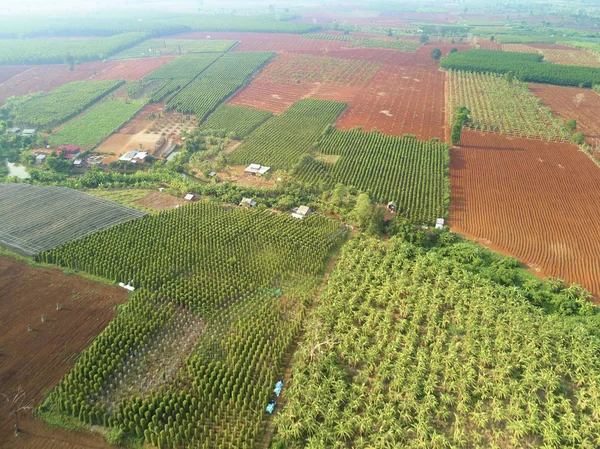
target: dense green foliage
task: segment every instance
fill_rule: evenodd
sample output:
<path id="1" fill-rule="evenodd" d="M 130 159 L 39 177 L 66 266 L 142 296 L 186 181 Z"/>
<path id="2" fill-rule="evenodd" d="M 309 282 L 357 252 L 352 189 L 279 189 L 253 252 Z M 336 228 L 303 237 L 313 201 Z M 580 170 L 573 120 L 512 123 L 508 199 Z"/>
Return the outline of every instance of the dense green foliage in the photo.
<path id="1" fill-rule="evenodd" d="M 241 138 L 246 136 L 272 116 L 270 112 L 252 108 L 228 104 L 223 104 L 216 109 L 199 127 L 201 131 L 223 131 L 231 135 L 236 138 Z"/>
<path id="2" fill-rule="evenodd" d="M 123 81 L 105 80 L 107 81 L 77 81 L 62 86 L 47 93 L 42 92 L 33 96 L 23 103 L 15 104 L 13 111 L 15 115 L 15 122 L 24 126 L 47 127 L 61 123 L 73 117 L 94 103 L 107 94 L 123 84 Z"/>
<path id="3" fill-rule="evenodd" d="M 467 51 L 451 53 L 441 60 L 440 64 L 442 68 L 483 73 L 490 72 L 504 74 L 512 71 L 520 81 L 533 82 L 570 86 L 591 87 L 595 84 L 600 84 L 600 68 L 595 68 L 541 63 L 543 55 L 485 50 L 471 50 Z"/>
<path id="4" fill-rule="evenodd" d="M 301 180 L 310 184 L 323 183 L 330 186 L 339 183 L 356 188 L 369 194 L 375 201 L 386 204 L 391 201 L 397 202 L 399 212 L 415 220 L 431 223 L 437 218 L 446 216 L 449 199 L 447 173 L 449 162 L 448 145 L 437 142 L 420 141 L 411 136 L 397 137 L 371 132 L 331 130 L 319 141 L 319 152 L 324 155 L 340 157 L 334 162 L 327 162 L 307 157 L 303 159 L 295 171 L 296 176 Z"/>
<path id="5" fill-rule="evenodd" d="M 52 145 L 74 144 L 86 147 L 93 147 L 99 144 L 133 117 L 144 105 L 144 101 L 134 100 L 126 100 L 110 99 L 89 109 L 86 113 L 63 126 L 59 131 L 49 137 L 49 143 Z"/>
<path id="6" fill-rule="evenodd" d="M 552 111 L 530 92 L 528 85 L 512 78 L 510 71 L 506 75 L 475 73 L 450 70 L 448 74 L 448 81 L 449 101 L 451 110 L 455 110 L 459 106 L 466 106 L 470 111 L 472 119 L 468 125 L 477 130 L 494 131 L 522 137 L 537 138 L 552 140 L 568 140 L 570 136 L 565 130 L 563 121 L 553 116 Z"/>
<path id="7" fill-rule="evenodd" d="M 147 38 L 147 34 L 131 32 L 100 39 L 80 39 L 76 40 L 68 39 L 19 39 L 3 40 L 0 49 L 0 65 L 20 65 L 64 63 L 66 54 L 72 56 L 76 61 L 85 62 L 105 59 L 142 41 Z"/>
<path id="8" fill-rule="evenodd" d="M 551 291 L 547 294 L 574 305 L 579 316 L 595 313 L 579 288 L 557 289 L 533 279 L 520 286 L 514 259 L 486 260 L 485 252 L 472 244 L 450 243 L 428 250 L 395 238 L 387 243 L 359 237 L 346 245 L 315 311 L 309 316 L 303 341 L 296 355 L 286 406 L 276 419 L 279 439 L 289 443 L 281 447 L 336 447 L 373 448 L 396 447 L 416 448 L 469 447 L 595 447 L 597 438 L 600 377 L 599 342 L 577 318 L 549 316 L 527 302 L 528 290 Z M 451 234 L 442 235 L 439 240 L 450 242 Z"/>
<path id="9" fill-rule="evenodd" d="M 204 54 L 184 55 L 160 67 L 145 77 L 140 81 L 139 86 L 143 90 L 150 85 L 149 93 L 152 101 L 157 102 L 161 101 L 167 96 L 186 86 L 204 70 L 212 64 L 224 54 L 222 53 L 208 53 Z"/>
<path id="10" fill-rule="evenodd" d="M 271 119 L 255 130 L 230 156 L 232 163 L 241 165 L 255 163 L 279 169 L 291 169 L 305 155 L 310 153 L 318 139 L 325 130 L 327 126 L 333 123 L 346 107 L 345 103 L 309 99 L 296 102 L 282 114 Z"/>
<path id="11" fill-rule="evenodd" d="M 42 408 L 70 415 L 84 422 L 118 427 L 159 447 L 189 445 L 204 447 L 255 447 L 262 431 L 263 412 L 287 351 L 299 327 L 304 301 L 310 299 L 324 261 L 340 230 L 339 224 L 315 214 L 299 221 L 288 215 L 238 208 L 233 209 L 202 202 L 158 214 L 84 238 L 40 255 L 40 259 L 126 282 L 132 280 L 138 289 L 129 304 L 84 353 L 75 366 L 49 397 Z M 152 377 L 152 362 L 159 364 L 161 358 L 170 358 L 166 349 L 174 339 L 186 347 L 172 348 L 178 352 L 160 376 Z M 138 368 L 146 370 L 150 383 L 140 381 L 134 374 Z M 192 310 L 198 314 L 195 318 L 185 310 Z"/>
<path id="12" fill-rule="evenodd" d="M 181 90 L 167 98 L 165 102 L 167 109 L 175 109 L 180 112 L 196 114 L 201 121 L 217 107 L 221 102 L 246 83 L 248 77 L 263 66 L 273 57 L 273 53 L 267 52 L 237 52 L 225 54 L 185 87 Z"/>
<path id="13" fill-rule="evenodd" d="M 144 41 L 137 45 L 120 52 L 114 56 L 115 59 L 122 58 L 154 56 L 177 55 L 188 53 L 208 53 L 227 52 L 237 42 L 230 40 L 208 40 L 186 39 L 151 39 Z"/>
<path id="14" fill-rule="evenodd" d="M 471 112 L 467 107 L 463 106 L 456 106 L 455 108 L 456 112 L 451 132 L 451 144 L 455 146 L 459 144 L 461 138 L 462 132 L 463 127 L 468 124 L 472 123 Z"/>

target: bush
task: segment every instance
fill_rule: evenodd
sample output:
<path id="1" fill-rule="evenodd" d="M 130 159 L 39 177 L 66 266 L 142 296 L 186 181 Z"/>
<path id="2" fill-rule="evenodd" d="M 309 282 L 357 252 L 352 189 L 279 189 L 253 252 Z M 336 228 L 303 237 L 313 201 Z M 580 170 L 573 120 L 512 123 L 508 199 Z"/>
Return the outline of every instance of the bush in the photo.
<path id="1" fill-rule="evenodd" d="M 582 132 L 577 132 L 573 134 L 571 139 L 573 143 L 577 144 L 578 145 L 583 145 L 585 142 L 585 134 Z"/>

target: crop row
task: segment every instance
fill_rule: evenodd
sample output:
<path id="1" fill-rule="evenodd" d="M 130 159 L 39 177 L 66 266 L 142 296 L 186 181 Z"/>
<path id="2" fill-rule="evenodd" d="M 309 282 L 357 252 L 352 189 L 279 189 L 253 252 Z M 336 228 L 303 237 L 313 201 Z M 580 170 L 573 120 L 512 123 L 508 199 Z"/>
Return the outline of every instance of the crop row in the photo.
<path id="1" fill-rule="evenodd" d="M 333 123 L 346 107 L 345 103 L 308 99 L 296 102 L 282 114 L 274 117 L 255 130 L 230 156 L 232 163 L 241 165 L 243 164 L 256 163 L 280 169 L 290 169 L 299 162 L 303 155 L 311 153 L 314 145 L 327 126 Z"/>
<path id="2" fill-rule="evenodd" d="M 42 254 L 39 259 L 135 284 L 139 289 L 118 316 L 82 355 L 73 369 L 52 393 L 44 406 L 84 422 L 119 428 L 160 447 L 188 446 L 208 448 L 256 447 L 262 427 L 263 412 L 287 351 L 299 327 L 302 312 L 301 301 L 318 283 L 316 277 L 333 242 L 329 239 L 340 227 L 334 222 L 316 215 L 300 220 L 263 211 L 224 208 L 210 203 L 197 203 L 110 229 Z M 176 354 L 169 354 L 174 340 L 181 344 Z M 290 280 L 297 279 L 301 287 L 297 292 Z M 194 318 L 185 309 L 193 310 L 199 315 Z M 156 372 L 156 366 L 164 367 L 163 372 Z"/>
<path id="3" fill-rule="evenodd" d="M 208 40 L 186 39 L 150 39 L 116 54 L 113 58 L 141 57 L 154 56 L 177 55 L 193 53 L 228 52 L 237 41 L 227 40 Z"/>
<path id="4" fill-rule="evenodd" d="M 313 184 L 323 182 L 332 184 L 341 183 L 369 193 L 372 198 L 381 203 L 396 202 L 399 212 L 413 219 L 428 223 L 434 222 L 436 218 L 446 216 L 449 196 L 447 175 L 449 156 L 447 145 L 436 142 L 420 141 L 412 137 L 393 137 L 376 132 L 344 131 L 334 129 L 323 137 L 319 143 L 319 152 L 324 155 L 340 157 L 332 163 L 304 158 L 295 171 L 296 176 L 302 181 Z"/>
<path id="5" fill-rule="evenodd" d="M 106 81 L 77 81 L 62 86 L 47 93 L 38 93 L 25 102 L 16 104 L 13 109 L 15 116 L 15 122 L 24 126 L 45 127 L 61 123 L 73 117 L 124 83 L 123 81 L 104 80 Z"/>
<path id="6" fill-rule="evenodd" d="M 468 125 L 476 130 L 491 131 L 498 131 L 503 133 L 522 137 L 539 138 L 550 140 L 569 140 L 569 134 L 564 128 L 563 120 L 554 117 L 550 109 L 531 93 L 527 85 L 519 81 L 508 79 L 502 75 L 475 73 L 450 70 L 448 74 L 448 87 L 450 106 L 450 111 L 455 111 L 458 106 L 465 106 L 471 111 L 471 121 Z"/>
<path id="7" fill-rule="evenodd" d="M 86 113 L 79 117 L 68 123 L 57 132 L 49 137 L 49 143 L 54 146 L 68 144 L 73 144 L 88 147 L 93 147 L 100 143 L 129 120 L 143 107 L 145 103 L 139 100 L 127 100 L 111 99 L 89 109 Z"/>
<path id="8" fill-rule="evenodd" d="M 267 52 L 245 53 L 226 53 L 184 88 L 171 95 L 165 102 L 167 109 L 175 109 L 180 112 L 196 114 L 201 121 L 209 114 L 223 101 L 243 85 L 249 76 L 266 63 L 274 54 Z"/>
<path id="9" fill-rule="evenodd" d="M 147 33 L 131 32 L 99 39 L 83 39 L 79 40 L 67 39 L 17 39 L 3 40 L 0 49 L 0 65 L 22 65 L 41 64 L 64 63 L 66 55 L 70 55 L 74 61 L 84 62 L 105 59 L 114 54 L 137 44 L 147 38 Z"/>
<path id="10" fill-rule="evenodd" d="M 495 73 L 504 74 L 512 71 L 518 79 L 525 82 L 534 82 L 559 85 L 589 87 L 600 83 L 600 68 L 596 68 L 542 63 L 543 56 L 539 54 L 528 54 L 488 50 L 468 50 L 470 51 L 449 53 L 440 63 L 440 67 L 447 69 L 460 70 L 482 73 Z"/>
<path id="11" fill-rule="evenodd" d="M 402 39 L 388 40 L 364 37 L 356 37 L 345 35 L 317 33 L 307 33 L 302 36 L 303 38 L 350 42 L 353 47 L 366 47 L 391 49 L 401 51 L 414 52 L 423 45 L 417 41 L 404 40 Z"/>
<path id="12" fill-rule="evenodd" d="M 270 112 L 263 111 L 258 109 L 228 104 L 222 104 L 207 118 L 205 122 L 201 124 L 200 129 L 204 131 L 209 130 L 221 130 L 232 134 L 237 138 L 241 138 L 246 136 L 272 116 Z"/>

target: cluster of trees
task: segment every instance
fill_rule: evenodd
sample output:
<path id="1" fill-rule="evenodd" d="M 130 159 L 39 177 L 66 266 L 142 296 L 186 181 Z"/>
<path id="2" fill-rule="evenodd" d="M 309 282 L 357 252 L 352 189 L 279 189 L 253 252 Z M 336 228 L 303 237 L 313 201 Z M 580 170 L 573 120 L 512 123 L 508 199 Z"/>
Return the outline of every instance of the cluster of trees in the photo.
<path id="1" fill-rule="evenodd" d="M 457 145 L 460 141 L 462 130 L 464 126 L 470 123 L 470 110 L 463 106 L 458 106 L 456 109 L 456 113 L 454 122 L 452 127 L 451 136 L 451 141 L 452 145 Z"/>

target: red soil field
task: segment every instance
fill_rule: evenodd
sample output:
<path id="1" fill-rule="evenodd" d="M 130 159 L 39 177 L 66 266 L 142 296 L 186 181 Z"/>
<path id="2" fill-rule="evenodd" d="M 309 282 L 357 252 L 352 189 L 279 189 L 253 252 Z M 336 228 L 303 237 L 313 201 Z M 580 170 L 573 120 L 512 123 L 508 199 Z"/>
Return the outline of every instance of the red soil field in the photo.
<path id="1" fill-rule="evenodd" d="M 502 50 L 502 46 L 500 43 L 486 39 L 478 37 L 476 40 L 477 44 L 479 44 L 479 48 L 481 49 L 494 50 Z"/>
<path id="2" fill-rule="evenodd" d="M 451 150 L 450 180 L 451 184 L 450 216 L 448 223 L 452 230 L 474 239 L 491 248 L 518 258 L 539 275 L 559 277 L 570 283 L 577 283 L 589 290 L 598 299 L 600 295 L 600 241 L 597 237 L 600 233 L 600 171 L 590 158 L 573 145 L 502 136 L 497 134 L 464 130 L 460 147 Z"/>
<path id="3" fill-rule="evenodd" d="M 117 80 L 121 79 L 129 81 L 139 80 L 159 67 L 170 61 L 174 57 L 169 57 L 146 58 L 101 62 L 86 63 L 75 66 L 74 71 L 69 71 L 66 65 L 47 65 L 30 67 L 0 85 L 0 104 L 4 103 L 9 96 L 19 96 L 41 91 L 49 91 L 69 82 L 84 80 Z"/>
<path id="4" fill-rule="evenodd" d="M 384 65 L 378 72 L 365 89 L 359 90 L 348 102 L 348 107 L 336 123 L 337 128 L 346 130 L 359 126 L 366 130 L 379 130 L 384 133 L 392 135 L 413 134 L 422 139 L 438 138 L 443 141 L 445 140 L 444 90 L 445 72 L 437 70 L 437 66 L 427 69 L 412 67 L 400 67 Z M 327 98 L 315 94 L 315 98 Z"/>
<path id="5" fill-rule="evenodd" d="M 68 276 L 58 270 L 34 268 L 25 263 L 5 257 L 0 258 L 0 391 L 7 394 L 21 386 L 32 405 L 37 405 L 45 392 L 55 386 L 64 375 L 71 369 L 78 354 L 88 346 L 95 336 L 101 332 L 115 315 L 114 306 L 125 302 L 127 298 L 125 290 L 87 280 L 75 275 Z M 36 429 L 25 438 L 38 443 L 47 438 L 45 427 L 32 422 L 32 412 L 23 412 L 21 416 L 24 429 Z M 5 448 L 13 439 L 12 432 L 14 423 L 9 419 L 7 411 L 0 405 L 0 447 Z M 56 311 L 56 303 L 61 303 L 62 310 Z M 33 331 L 28 333 L 27 324 L 32 324 Z M 41 322 L 42 313 L 46 316 L 46 322 Z M 46 447 L 60 447 L 50 444 Z M 19 443 L 16 447 L 26 447 Z M 21 440 L 22 435 L 16 438 Z"/>
<path id="6" fill-rule="evenodd" d="M 583 51 L 583 50 L 575 48 L 560 44 L 537 43 L 528 43 L 527 45 L 534 48 L 541 49 L 553 49 L 564 50 L 579 51 Z"/>
<path id="7" fill-rule="evenodd" d="M 530 84 L 530 90 L 536 96 L 547 106 L 551 109 L 554 115 L 565 120 L 576 119 L 578 130 L 585 132 L 587 143 L 593 146 L 600 146 L 600 122 L 598 119 L 598 113 L 600 110 L 600 95 L 589 89 L 585 89 L 537 84 Z"/>
<path id="8" fill-rule="evenodd" d="M 0 84 L 4 83 L 13 77 L 21 73 L 29 68 L 29 66 L 7 66 L 3 67 L 0 67 Z"/>

